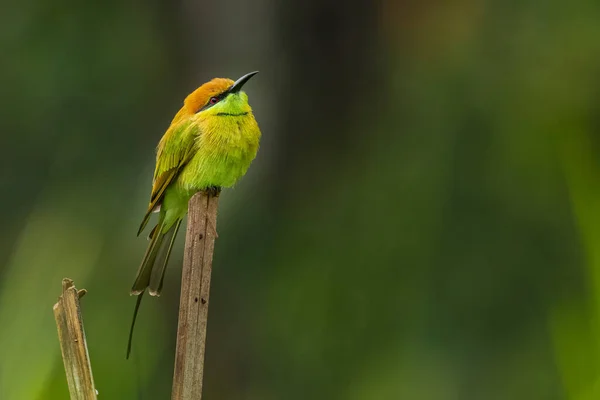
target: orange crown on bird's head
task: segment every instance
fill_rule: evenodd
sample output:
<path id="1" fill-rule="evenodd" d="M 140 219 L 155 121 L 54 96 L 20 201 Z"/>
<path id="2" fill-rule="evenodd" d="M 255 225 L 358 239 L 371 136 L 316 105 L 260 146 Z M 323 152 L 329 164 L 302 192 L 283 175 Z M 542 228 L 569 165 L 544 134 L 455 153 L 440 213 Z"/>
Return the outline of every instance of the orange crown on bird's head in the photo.
<path id="1" fill-rule="evenodd" d="M 211 97 L 215 97 L 224 92 L 234 84 L 234 80 L 223 78 L 215 78 L 204 84 L 187 96 L 184 102 L 184 108 L 186 108 L 188 112 L 195 113 L 205 106 Z"/>

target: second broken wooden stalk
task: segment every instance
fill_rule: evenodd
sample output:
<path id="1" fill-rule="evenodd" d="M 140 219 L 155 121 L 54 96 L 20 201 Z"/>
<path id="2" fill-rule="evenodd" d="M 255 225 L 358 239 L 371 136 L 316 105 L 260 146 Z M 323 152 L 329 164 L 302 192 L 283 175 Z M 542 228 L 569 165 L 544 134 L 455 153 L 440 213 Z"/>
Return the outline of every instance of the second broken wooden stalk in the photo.
<path id="1" fill-rule="evenodd" d="M 79 299 L 87 292 L 83 290 L 77 291 L 71 279 L 65 278 L 62 282 L 62 293 L 58 301 L 53 307 L 67 380 L 71 400 L 97 400 L 97 392 L 94 383 L 81 312 Z"/>

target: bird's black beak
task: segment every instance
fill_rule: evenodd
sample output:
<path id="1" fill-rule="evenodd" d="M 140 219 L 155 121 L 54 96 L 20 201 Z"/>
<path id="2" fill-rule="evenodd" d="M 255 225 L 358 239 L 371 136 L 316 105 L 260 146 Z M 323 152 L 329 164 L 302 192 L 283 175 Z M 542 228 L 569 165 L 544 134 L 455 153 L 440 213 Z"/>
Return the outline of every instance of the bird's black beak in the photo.
<path id="1" fill-rule="evenodd" d="M 231 93 L 238 93 L 241 89 L 244 84 L 251 78 L 259 72 L 260 71 L 255 71 L 245 75 L 240 78 L 229 88 L 228 92 Z"/>

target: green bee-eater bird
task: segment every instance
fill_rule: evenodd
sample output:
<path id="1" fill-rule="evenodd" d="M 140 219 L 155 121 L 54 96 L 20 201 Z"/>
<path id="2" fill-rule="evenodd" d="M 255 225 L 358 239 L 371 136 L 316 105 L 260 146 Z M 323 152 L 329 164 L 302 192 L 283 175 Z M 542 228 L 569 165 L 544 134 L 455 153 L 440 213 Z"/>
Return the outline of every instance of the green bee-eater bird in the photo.
<path id="1" fill-rule="evenodd" d="M 216 78 L 204 84 L 189 95 L 157 146 L 156 163 L 149 206 L 139 228 L 138 235 L 143 231 L 153 211 L 159 213 L 158 222 L 149 235 L 149 244 L 131 290 L 131 295 L 138 295 L 131 328 L 127 352 L 128 358 L 131 348 L 131 343 L 135 321 L 143 293 L 147 288 L 151 296 L 159 296 L 162 288 L 166 267 L 178 229 L 188 210 L 188 200 L 200 190 L 210 190 L 218 193 L 221 188 L 233 186 L 246 172 L 257 153 L 261 134 L 246 95 L 240 88 L 258 72 L 250 72 L 234 82 L 230 79 Z M 159 263 L 155 263 L 165 237 L 168 243 L 164 259 Z"/>

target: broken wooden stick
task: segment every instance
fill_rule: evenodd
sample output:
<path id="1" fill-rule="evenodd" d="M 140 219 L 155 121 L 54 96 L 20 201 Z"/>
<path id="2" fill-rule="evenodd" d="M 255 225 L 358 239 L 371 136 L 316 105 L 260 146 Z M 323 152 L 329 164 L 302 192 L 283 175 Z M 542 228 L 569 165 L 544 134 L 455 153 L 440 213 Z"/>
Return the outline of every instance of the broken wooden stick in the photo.
<path id="1" fill-rule="evenodd" d="M 209 296 L 214 246 L 216 234 L 216 222 L 218 203 L 218 193 L 199 192 L 192 197 L 189 202 L 187 227 L 181 290 L 175 361 L 172 395 L 171 400 L 200 400 L 202 395 L 205 350 Z"/>
<path id="2" fill-rule="evenodd" d="M 71 400 L 97 400 L 97 393 L 94 384 L 81 313 L 79 299 L 87 292 L 83 290 L 77 291 L 71 279 L 65 278 L 62 282 L 62 294 L 53 308 L 56 321 L 63 359 Z"/>

